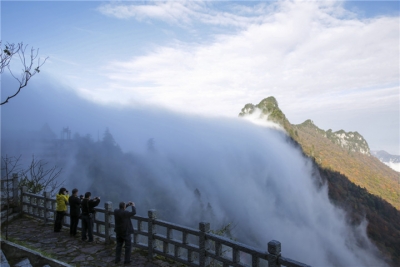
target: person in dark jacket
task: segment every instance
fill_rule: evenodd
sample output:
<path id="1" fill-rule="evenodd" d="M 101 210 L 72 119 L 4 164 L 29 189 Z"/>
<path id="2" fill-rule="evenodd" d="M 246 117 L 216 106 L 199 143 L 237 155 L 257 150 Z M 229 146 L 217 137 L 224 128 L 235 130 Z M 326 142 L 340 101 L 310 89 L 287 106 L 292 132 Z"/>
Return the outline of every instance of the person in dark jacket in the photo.
<path id="1" fill-rule="evenodd" d="M 86 192 L 85 194 L 85 198 L 82 200 L 81 204 L 82 216 L 81 214 L 82 230 L 82 240 L 85 241 L 87 240 L 87 234 L 88 236 L 88 242 L 93 242 L 93 227 L 95 215 L 95 212 L 94 207 L 96 207 L 100 202 L 100 197 L 95 197 L 92 201 L 91 197 L 91 193 L 90 192 Z"/>
<path id="2" fill-rule="evenodd" d="M 115 263 L 119 263 L 120 261 L 123 243 L 125 243 L 125 256 L 124 263 L 127 264 L 131 262 L 130 258 L 131 254 L 131 235 L 134 231 L 131 220 L 131 217 L 135 215 L 136 211 L 135 204 L 132 202 L 128 202 L 127 205 L 122 201 L 119 205 L 119 209 L 115 209 L 114 212 L 115 224 L 116 240 L 117 242 Z M 127 206 L 131 206 L 132 210 L 127 212 L 126 208 Z"/>
<path id="3" fill-rule="evenodd" d="M 78 195 L 78 188 L 77 190 L 76 188 L 72 190 L 72 197 L 71 195 L 69 199 L 70 211 L 70 236 L 75 237 L 77 232 L 77 227 L 79 220 L 82 199 L 83 199 L 83 195 L 82 194 L 79 198 Z"/>

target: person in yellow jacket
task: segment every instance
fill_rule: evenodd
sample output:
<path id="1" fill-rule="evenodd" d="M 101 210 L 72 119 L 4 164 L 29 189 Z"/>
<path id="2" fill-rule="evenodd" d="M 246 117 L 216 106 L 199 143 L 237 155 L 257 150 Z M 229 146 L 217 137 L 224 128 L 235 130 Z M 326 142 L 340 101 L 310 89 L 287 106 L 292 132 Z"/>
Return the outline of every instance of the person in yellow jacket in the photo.
<path id="1" fill-rule="evenodd" d="M 69 192 L 65 189 L 67 188 L 61 188 L 58 194 L 56 194 L 56 205 L 57 203 L 56 212 L 56 217 L 54 227 L 54 232 L 59 232 L 61 231 L 63 219 L 67 211 L 67 207 L 69 198 Z"/>

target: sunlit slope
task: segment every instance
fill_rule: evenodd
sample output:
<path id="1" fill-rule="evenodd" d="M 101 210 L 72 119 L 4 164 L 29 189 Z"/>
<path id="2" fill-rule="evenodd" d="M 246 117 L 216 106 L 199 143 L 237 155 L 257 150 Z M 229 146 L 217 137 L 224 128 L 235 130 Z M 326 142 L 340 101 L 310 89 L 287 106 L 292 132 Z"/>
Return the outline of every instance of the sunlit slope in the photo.
<path id="1" fill-rule="evenodd" d="M 364 188 L 370 193 L 382 198 L 399 210 L 400 210 L 400 179 L 399 174 L 381 162 L 376 158 L 370 155 L 370 151 L 366 141 L 358 132 L 346 132 L 342 130 L 336 132 L 320 130 L 310 119 L 299 125 L 290 124 L 283 112 L 279 108 L 277 101 L 274 97 L 268 97 L 260 102 L 258 105 L 248 104 L 243 108 L 239 116 L 244 116 L 247 114 L 252 114 L 256 108 L 261 109 L 264 118 L 276 122 L 283 126 L 290 136 L 296 140 L 301 146 L 306 155 L 313 158 L 321 167 L 330 169 L 341 173 L 348 177 L 350 181 Z"/>

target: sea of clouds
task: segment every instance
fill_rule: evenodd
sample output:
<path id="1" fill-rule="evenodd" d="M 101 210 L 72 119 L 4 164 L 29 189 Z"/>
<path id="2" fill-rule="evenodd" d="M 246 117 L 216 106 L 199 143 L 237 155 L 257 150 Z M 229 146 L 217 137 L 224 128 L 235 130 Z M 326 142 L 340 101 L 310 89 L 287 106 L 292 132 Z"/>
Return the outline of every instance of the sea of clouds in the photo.
<path id="1" fill-rule="evenodd" d="M 139 215 L 146 216 L 148 208 L 156 208 L 162 218 L 187 226 L 196 226 L 201 221 L 210 221 L 213 230 L 229 223 L 233 226 L 231 233 L 240 242 L 266 250 L 268 241 L 275 240 L 282 242 L 282 255 L 314 266 L 386 266 L 366 235 L 367 221 L 358 226 L 348 226 L 345 213 L 330 202 L 326 185 L 320 185 L 320 177 L 311 160 L 305 157 L 278 126 L 270 124 L 251 123 L 254 118 L 242 119 L 213 118 L 175 113 L 149 106 L 133 109 L 93 104 L 76 96 L 68 90 L 55 85 L 43 84 L 36 88 L 31 88 L 1 108 L 2 155 L 11 155 L 16 151 L 3 144 L 10 138 L 17 139 L 30 131 L 37 131 L 47 122 L 60 139 L 60 129 L 67 126 L 82 135 L 90 134 L 94 140 L 101 140 L 104 130 L 108 127 L 117 143 L 124 152 L 134 154 L 135 163 L 126 167 L 130 175 L 114 179 L 125 184 L 120 188 L 121 200 L 131 200 L 136 203 Z M 80 179 L 70 179 L 72 167 L 80 164 L 73 155 L 62 173 L 68 187 L 76 187 L 83 191 L 90 190 L 91 178 L 83 172 L 73 174 Z M 151 201 L 161 192 L 166 199 L 161 205 Z M 107 196 L 102 196 L 102 200 L 107 201 Z M 6 152 L 2 147 L 8 147 Z"/>

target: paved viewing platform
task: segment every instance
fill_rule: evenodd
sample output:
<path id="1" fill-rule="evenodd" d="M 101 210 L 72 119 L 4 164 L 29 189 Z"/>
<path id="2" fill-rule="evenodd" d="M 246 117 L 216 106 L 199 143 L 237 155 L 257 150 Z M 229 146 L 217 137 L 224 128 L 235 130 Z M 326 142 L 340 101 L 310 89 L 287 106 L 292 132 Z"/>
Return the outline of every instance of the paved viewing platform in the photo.
<path id="1" fill-rule="evenodd" d="M 63 227 L 62 231 L 57 233 L 53 232 L 53 223 L 46 224 L 36 219 L 26 216 L 22 216 L 12 221 L 8 226 L 8 238 L 11 242 L 15 240 L 23 242 L 22 244 L 40 252 L 44 252 L 52 258 L 69 264 L 78 267 L 93 267 L 97 266 L 101 267 L 116 266 L 156 267 L 177 266 L 183 266 L 180 264 L 156 259 L 149 261 L 146 256 L 146 252 L 138 249 L 133 249 L 131 258 L 132 262 L 128 265 L 114 263 L 115 257 L 115 244 L 107 244 L 102 240 L 95 237 L 95 241 L 90 243 L 86 241 L 82 241 L 80 237 L 80 230 L 76 237 L 69 237 L 69 228 Z M 2 225 L 2 235 L 5 240 L 5 226 Z M 122 261 L 124 254 L 123 248 Z"/>

